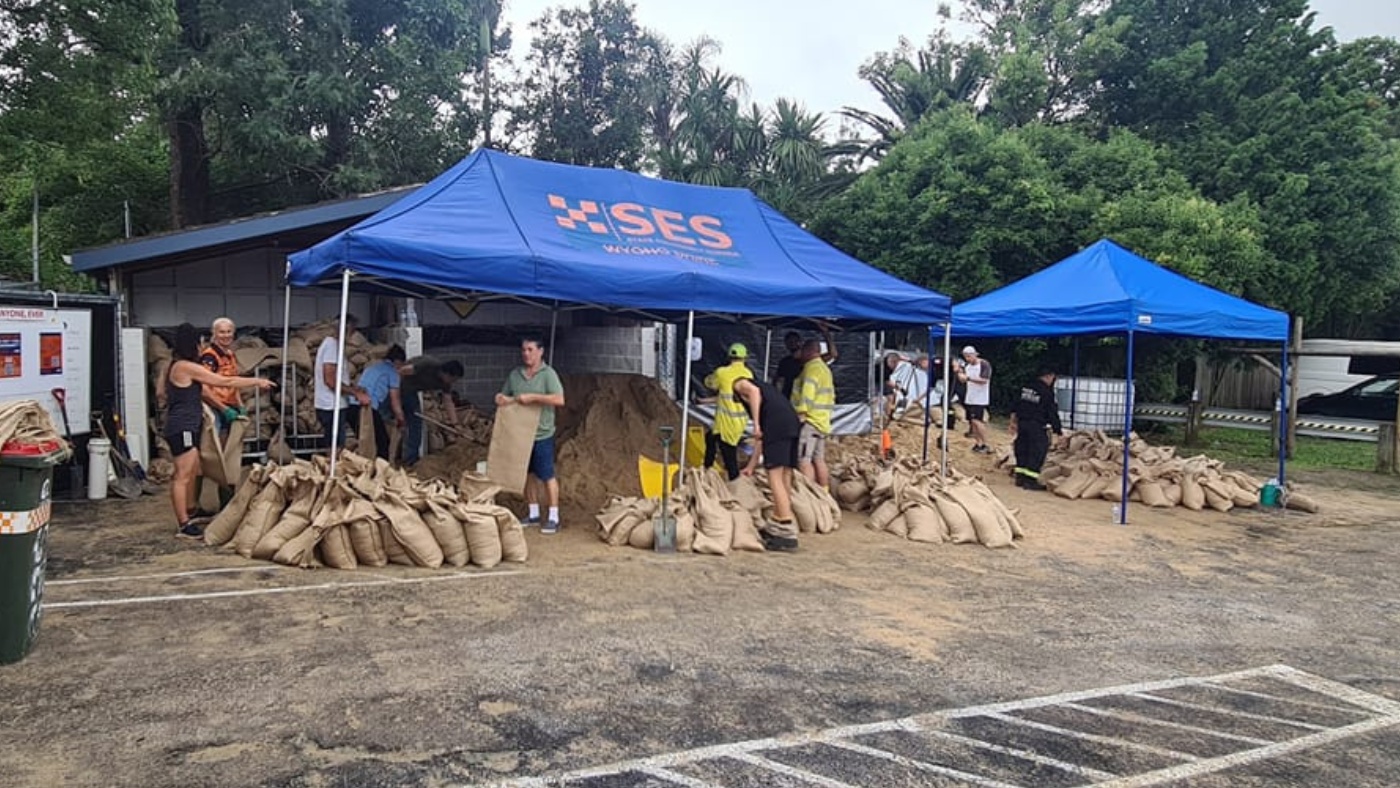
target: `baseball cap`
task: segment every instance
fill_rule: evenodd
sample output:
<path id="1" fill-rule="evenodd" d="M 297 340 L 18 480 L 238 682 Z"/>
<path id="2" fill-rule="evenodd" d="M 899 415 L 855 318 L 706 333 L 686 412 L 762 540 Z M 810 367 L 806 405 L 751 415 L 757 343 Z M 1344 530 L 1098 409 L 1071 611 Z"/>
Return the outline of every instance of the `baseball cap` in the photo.
<path id="1" fill-rule="evenodd" d="M 732 343 L 728 349 L 728 357 L 735 359 L 746 359 L 748 355 L 748 351 L 745 345 L 741 343 Z"/>
<path id="2" fill-rule="evenodd" d="M 961 355 L 973 354 L 977 354 L 975 347 L 971 345 L 962 347 Z"/>

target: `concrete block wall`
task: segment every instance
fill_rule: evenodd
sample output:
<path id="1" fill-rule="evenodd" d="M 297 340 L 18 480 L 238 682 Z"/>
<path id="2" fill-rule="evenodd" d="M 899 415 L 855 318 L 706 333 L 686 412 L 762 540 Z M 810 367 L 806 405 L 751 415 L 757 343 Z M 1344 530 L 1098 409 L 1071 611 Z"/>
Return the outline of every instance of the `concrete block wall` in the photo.
<path id="1" fill-rule="evenodd" d="M 464 365 L 464 376 L 457 384 L 454 393 L 459 399 L 465 399 L 480 409 L 488 411 L 494 410 L 494 396 L 500 389 L 510 371 L 520 364 L 519 347 L 494 345 L 454 345 L 443 347 L 428 348 L 428 353 L 443 360 L 456 359 Z"/>
<path id="2" fill-rule="evenodd" d="M 557 336 L 554 365 L 560 372 L 575 373 L 627 373 L 654 376 L 656 368 L 655 328 L 647 327 L 575 327 Z"/>
<path id="3" fill-rule="evenodd" d="M 623 373 L 656 375 L 656 330 L 650 327 L 626 328 L 572 328 L 556 337 L 558 345 L 554 353 L 554 367 L 565 374 L 598 373 Z M 519 346 L 459 344 L 426 349 L 428 353 L 443 359 L 457 359 L 463 364 L 465 373 L 455 390 L 456 395 L 487 411 L 494 410 L 494 398 L 510 371 L 521 363 Z"/>

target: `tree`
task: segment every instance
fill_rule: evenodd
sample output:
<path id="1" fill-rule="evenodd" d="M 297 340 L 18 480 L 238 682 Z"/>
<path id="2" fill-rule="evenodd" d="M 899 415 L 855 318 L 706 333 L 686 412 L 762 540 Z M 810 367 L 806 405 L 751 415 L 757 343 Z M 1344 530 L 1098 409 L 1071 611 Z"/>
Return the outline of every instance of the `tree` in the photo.
<path id="1" fill-rule="evenodd" d="M 645 161 L 648 99 L 655 99 L 656 83 L 648 82 L 665 47 L 659 39 L 638 27 L 632 7 L 621 0 L 591 0 L 587 8 L 554 8 L 530 25 L 535 34 L 525 61 L 529 70 L 519 86 L 517 102 L 508 125 L 511 132 L 523 139 L 533 157 L 579 165 L 636 169 Z"/>
<path id="2" fill-rule="evenodd" d="M 172 223 L 176 226 L 424 179 L 464 152 L 476 134 L 480 111 L 466 104 L 465 77 L 481 66 L 481 26 L 498 15 L 499 0 L 329 0 L 318 4 L 292 6 L 281 0 L 176 0 L 179 31 L 162 51 L 162 78 L 157 96 L 170 137 Z"/>
<path id="3" fill-rule="evenodd" d="M 1205 6 L 1180 0 L 1116 0 L 1105 14 L 1108 22 L 1122 26 L 1124 47 L 1098 68 L 1104 90 L 1091 100 L 1090 113 L 1104 126 L 1126 126 L 1172 150 L 1183 171 L 1204 196 L 1222 205 L 1242 201 L 1256 207 L 1263 247 L 1278 261 L 1262 284 L 1268 302 L 1303 316 L 1313 330 L 1346 336 L 1374 331 L 1375 318 L 1400 283 L 1400 193 L 1393 104 L 1384 96 L 1393 89 L 1393 48 L 1373 44 L 1337 48 L 1329 30 L 1314 31 L 1305 0 L 1238 0 Z"/>
<path id="4" fill-rule="evenodd" d="M 944 28 L 930 37 L 924 48 L 914 51 L 907 40 L 901 39 L 897 50 L 878 54 L 860 67 L 859 75 L 874 88 L 893 117 L 851 107 L 843 108 L 840 113 L 874 133 L 873 139 L 847 141 L 851 151 L 860 158 L 877 160 L 884 156 L 906 131 L 930 113 L 957 105 L 974 106 L 984 99 L 993 71 L 992 55 L 979 43 L 959 43 L 952 40 Z"/>

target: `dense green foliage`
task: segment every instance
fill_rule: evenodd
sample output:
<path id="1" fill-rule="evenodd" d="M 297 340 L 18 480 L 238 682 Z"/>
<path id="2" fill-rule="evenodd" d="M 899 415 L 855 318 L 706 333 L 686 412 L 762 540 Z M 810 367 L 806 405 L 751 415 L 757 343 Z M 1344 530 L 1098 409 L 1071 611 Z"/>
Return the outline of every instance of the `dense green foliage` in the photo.
<path id="1" fill-rule="evenodd" d="M 31 201 L 40 195 L 43 277 L 50 285 L 82 286 L 61 264 L 61 253 L 121 238 L 127 204 L 134 233 L 142 234 L 425 180 L 482 143 L 557 161 L 634 169 L 695 183 L 749 187 L 844 250 L 913 281 L 964 299 L 1020 278 L 1105 235 L 1208 284 L 1299 314 L 1316 334 L 1400 337 L 1400 43 L 1374 38 L 1341 44 L 1314 23 L 1305 0 L 1226 0 L 1212 5 L 1178 0 L 964 0 L 962 14 L 976 32 L 959 40 L 944 29 L 870 57 L 859 72 L 883 100 L 882 112 L 850 107 L 828 116 L 783 98 L 766 107 L 749 101 L 743 77 L 716 66 L 720 43 L 705 38 L 678 45 L 643 27 L 625 0 L 598 0 L 550 11 L 532 23 L 529 50 L 511 53 L 512 31 L 499 23 L 501 0 L 62 0 L 0 0 L 0 275 L 29 278 Z"/>

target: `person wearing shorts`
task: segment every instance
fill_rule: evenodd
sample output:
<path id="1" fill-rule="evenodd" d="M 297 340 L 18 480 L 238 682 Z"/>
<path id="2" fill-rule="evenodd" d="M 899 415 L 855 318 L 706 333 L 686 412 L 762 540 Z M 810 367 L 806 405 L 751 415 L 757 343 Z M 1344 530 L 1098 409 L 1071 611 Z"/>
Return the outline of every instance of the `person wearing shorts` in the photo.
<path id="1" fill-rule="evenodd" d="M 560 528 L 559 509 L 559 485 L 554 462 L 555 410 L 565 406 L 564 390 L 557 374 L 544 360 L 544 340 L 531 335 L 521 341 L 522 365 L 511 371 L 501 391 L 495 398 L 496 407 L 530 406 L 539 408 L 541 412 L 528 468 L 529 475 L 524 492 L 529 514 L 522 524 L 527 527 L 541 526 L 541 534 L 556 534 Z M 543 496 L 548 502 L 547 518 L 542 523 L 540 500 Z"/>
<path id="2" fill-rule="evenodd" d="M 802 425 L 795 409 L 777 386 L 767 382 L 742 378 L 734 384 L 734 395 L 747 406 L 753 422 L 754 451 L 742 473 L 751 476 L 761 461 L 768 474 L 768 480 L 774 503 L 772 520 L 760 527 L 760 535 L 767 550 L 796 550 L 798 530 L 791 505 L 793 476 L 798 466 L 798 438 Z"/>
<path id="3" fill-rule="evenodd" d="M 970 345 L 962 348 L 963 365 L 958 378 L 968 386 L 964 398 L 964 407 L 969 424 L 969 433 L 974 440 L 973 453 L 989 453 L 990 449 L 987 444 L 986 423 L 986 413 L 990 400 L 990 380 L 993 368 L 989 362 L 981 358 L 975 348 Z"/>
<path id="4" fill-rule="evenodd" d="M 195 485 L 199 475 L 200 459 L 198 449 L 204 416 L 203 401 L 203 387 L 207 385 L 234 388 L 256 388 L 268 390 L 274 387 L 272 381 L 254 377 L 232 377 L 213 373 L 200 363 L 198 334 L 192 325 L 185 323 L 177 328 L 172 349 L 173 360 L 166 377 L 164 389 L 167 406 L 167 417 L 163 435 L 170 447 L 175 470 L 170 489 L 172 507 L 176 516 L 179 536 L 198 539 L 203 536 L 201 524 L 192 521 L 189 510 L 191 502 L 195 499 Z"/>

